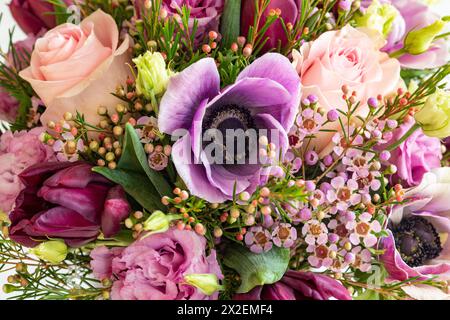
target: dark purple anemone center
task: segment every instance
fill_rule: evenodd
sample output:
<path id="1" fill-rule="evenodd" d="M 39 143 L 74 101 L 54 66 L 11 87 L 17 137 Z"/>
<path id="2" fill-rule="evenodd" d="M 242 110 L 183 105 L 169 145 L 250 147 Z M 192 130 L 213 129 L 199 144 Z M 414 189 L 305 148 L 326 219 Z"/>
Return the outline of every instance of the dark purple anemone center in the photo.
<path id="1" fill-rule="evenodd" d="M 424 265 L 426 261 L 436 258 L 440 255 L 442 248 L 440 238 L 434 226 L 430 222 L 423 218 L 418 216 L 412 216 L 402 220 L 398 225 L 391 225 L 389 226 L 394 236 L 396 247 L 404 261 L 411 267 L 416 267 Z"/>
<path id="2" fill-rule="evenodd" d="M 210 141 L 203 141 L 203 149 L 212 143 L 214 147 L 215 151 L 222 150 L 222 155 L 213 154 L 214 157 L 218 156 L 225 164 L 237 164 L 248 159 L 253 148 L 252 143 L 248 135 L 246 134 L 249 130 L 256 129 L 252 115 L 248 109 L 237 105 L 224 105 L 208 110 L 203 121 L 202 128 L 203 133 L 216 131 L 221 138 L 215 138 Z"/>

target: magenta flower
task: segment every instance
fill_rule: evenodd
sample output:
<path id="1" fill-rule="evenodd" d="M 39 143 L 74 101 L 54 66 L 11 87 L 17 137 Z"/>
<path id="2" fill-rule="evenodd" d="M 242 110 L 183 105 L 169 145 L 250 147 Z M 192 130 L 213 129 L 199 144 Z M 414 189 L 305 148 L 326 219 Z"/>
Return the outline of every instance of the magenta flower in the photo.
<path id="1" fill-rule="evenodd" d="M 114 279 L 111 294 L 112 300 L 194 300 L 217 299 L 219 293 L 215 293 L 211 296 L 207 296 L 193 286 L 186 284 L 185 276 L 193 274 L 215 274 L 219 279 L 223 278 L 221 271 L 216 259 L 216 254 L 214 249 L 208 257 L 206 253 L 206 239 L 191 231 L 171 229 L 167 232 L 152 235 L 137 241 L 125 249 L 114 248 L 109 250 L 104 247 L 95 248 L 91 253 L 91 267 L 95 275 L 100 279 L 110 278 Z"/>
<path id="2" fill-rule="evenodd" d="M 339 300 L 351 300 L 351 297 L 347 289 L 339 282 L 327 276 L 310 272 L 295 271 L 289 270 L 278 283 L 269 285 L 259 286 L 247 293 L 243 294 L 238 294 L 233 297 L 234 300 L 329 300 L 332 298 Z"/>
<path id="3" fill-rule="evenodd" d="M 103 177 L 91 171 L 92 166 L 86 163 L 78 162 L 43 162 L 28 168 L 20 174 L 20 178 L 25 187 L 17 198 L 15 207 L 10 216 L 11 223 L 10 232 L 11 239 L 25 246 L 32 247 L 38 244 L 40 239 L 56 238 L 65 240 L 66 244 L 70 246 L 79 246 L 96 239 L 101 230 L 106 238 L 116 234 L 120 229 L 120 223 L 130 214 L 130 208 L 123 190 L 120 186 L 115 186 Z"/>
<path id="4" fill-rule="evenodd" d="M 184 131 L 184 136 L 175 143 L 172 150 L 172 157 L 178 173 L 193 194 L 211 202 L 222 202 L 232 198 L 235 186 L 237 195 L 244 191 L 253 192 L 260 181 L 261 164 L 249 164 L 247 158 L 250 152 L 241 153 L 235 149 L 231 151 L 231 164 L 220 164 L 213 161 L 203 147 L 203 135 L 212 129 L 226 135 L 228 130 L 248 130 L 276 132 L 279 138 L 272 141 L 283 154 L 288 150 L 288 140 L 287 133 L 293 124 L 300 100 L 300 80 L 288 59 L 281 55 L 270 53 L 258 59 L 241 72 L 234 84 L 220 91 L 220 77 L 214 59 L 204 58 L 170 79 L 167 91 L 161 101 L 158 126 L 161 132 L 174 135 Z M 243 158 L 246 164 L 239 164 L 238 160 Z M 255 147 L 249 143 L 248 148 Z M 227 148 L 222 143 L 221 148 Z"/>
<path id="5" fill-rule="evenodd" d="M 300 15 L 301 4 L 301 0 L 271 0 L 267 8 L 264 12 L 259 27 L 261 28 L 265 23 L 270 11 L 278 9 L 281 10 L 281 16 L 286 24 L 290 23 L 294 25 Z M 283 47 L 287 42 L 287 37 L 282 24 L 279 20 L 270 26 L 265 35 L 269 39 L 264 47 L 265 51 L 278 47 L 279 42 Z M 250 26 L 254 26 L 255 10 L 255 0 L 242 0 L 241 33 L 246 36 L 247 36 Z"/>
<path id="6" fill-rule="evenodd" d="M 432 170 L 441 166 L 442 153 L 441 150 L 441 144 L 439 139 L 426 136 L 420 128 L 410 136 L 397 148 L 391 152 L 391 156 L 387 163 L 394 164 L 397 168 L 397 172 L 394 176 L 393 183 L 401 182 L 408 186 L 414 186 L 420 183 L 424 174 Z M 414 123 L 413 121 L 402 124 L 398 129 L 394 130 L 391 140 L 385 144 L 379 146 L 377 149 L 381 150 L 398 140 L 411 128 Z"/>
<path id="7" fill-rule="evenodd" d="M 405 199 L 413 200 L 401 206 L 395 206 L 390 216 L 389 231 L 389 236 L 383 239 L 382 246 L 385 251 L 382 260 L 391 278 L 402 281 L 415 277 L 425 279 L 436 276 L 442 280 L 447 280 L 450 275 L 450 241 L 441 240 L 446 238 L 450 232 L 450 208 L 448 200 L 450 196 L 450 167 L 436 169 L 425 174 L 420 185 L 406 192 Z"/>
<path id="8" fill-rule="evenodd" d="M 164 10 L 164 14 L 171 16 L 179 16 L 182 6 L 187 6 L 190 10 L 189 26 L 192 28 L 194 24 L 194 20 L 197 20 L 198 24 L 196 35 L 197 42 L 201 42 L 207 36 L 209 31 L 218 31 L 220 18 L 223 11 L 224 4 L 224 0 L 162 0 L 162 9 Z M 140 17 L 145 10 L 144 4 L 146 0 L 134 0 L 137 16 Z"/>
<path id="9" fill-rule="evenodd" d="M 26 33 L 38 34 L 43 29 L 53 29 L 56 25 L 56 20 L 55 15 L 49 13 L 55 12 L 55 10 L 52 4 L 45 0 L 12 0 L 9 6 L 12 15 L 22 30 Z M 68 5 L 73 4 L 72 0 L 63 0 Z"/>

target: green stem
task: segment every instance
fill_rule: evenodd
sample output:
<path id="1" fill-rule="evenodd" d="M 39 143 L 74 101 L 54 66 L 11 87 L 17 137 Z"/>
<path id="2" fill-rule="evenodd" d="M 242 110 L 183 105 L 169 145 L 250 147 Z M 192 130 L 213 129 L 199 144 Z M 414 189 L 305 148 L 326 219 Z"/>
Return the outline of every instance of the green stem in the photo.
<path id="1" fill-rule="evenodd" d="M 100 240 L 92 243 L 88 244 L 85 246 L 82 247 L 88 249 L 93 249 L 100 246 L 107 246 L 122 247 L 126 247 L 130 245 L 130 243 L 125 241 L 117 241 L 113 240 L 105 241 Z"/>
<path id="2" fill-rule="evenodd" d="M 403 48 L 402 48 L 397 51 L 391 53 L 388 55 L 392 58 L 398 58 L 407 53 L 407 51 Z"/>
<path id="3" fill-rule="evenodd" d="M 420 128 L 420 125 L 416 123 L 409 129 L 409 131 L 404 134 L 401 139 L 400 139 L 391 145 L 386 148 L 387 151 L 391 151 L 395 149 L 399 146 L 409 137 L 418 129 Z"/>

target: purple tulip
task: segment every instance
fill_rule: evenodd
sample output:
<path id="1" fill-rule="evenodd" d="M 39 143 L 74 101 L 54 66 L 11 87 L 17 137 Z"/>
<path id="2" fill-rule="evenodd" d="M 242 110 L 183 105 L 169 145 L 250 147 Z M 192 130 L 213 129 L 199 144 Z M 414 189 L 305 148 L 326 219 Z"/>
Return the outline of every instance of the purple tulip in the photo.
<path id="1" fill-rule="evenodd" d="M 102 226 L 105 237 L 110 237 L 119 231 L 121 221 L 127 217 L 130 212 L 130 207 L 120 186 L 116 186 L 100 175 L 92 172 L 92 166 L 86 163 L 78 162 L 74 163 L 66 162 L 49 162 L 35 165 L 22 172 L 19 176 L 25 187 L 16 200 L 16 205 L 10 216 L 11 223 L 10 232 L 11 239 L 25 246 L 32 247 L 37 245 L 40 239 L 56 238 L 65 240 L 68 246 L 79 246 L 96 239 Z"/>
<path id="2" fill-rule="evenodd" d="M 269 14 L 270 10 L 281 9 L 281 16 L 286 24 L 288 23 L 295 24 L 300 14 L 301 4 L 301 0 L 272 0 L 263 14 L 260 23 L 261 28 L 265 23 Z M 280 41 L 282 48 L 287 42 L 287 38 L 286 33 L 280 20 L 278 20 L 271 25 L 265 34 L 269 39 L 264 47 L 264 51 L 268 51 L 272 48 L 277 48 Z M 255 0 L 242 0 L 241 34 L 247 36 L 250 26 L 254 26 L 255 10 Z"/>
<path id="3" fill-rule="evenodd" d="M 274 284 L 261 286 L 255 288 L 248 293 L 244 294 L 238 294 L 234 296 L 234 300 L 329 300 L 331 297 L 339 300 L 351 300 L 351 297 L 347 289 L 339 282 L 325 275 L 308 272 L 295 271 L 289 270 L 280 281 Z"/>
<path id="4" fill-rule="evenodd" d="M 46 0 L 12 0 L 9 6 L 12 15 L 18 24 L 25 33 L 31 33 L 35 35 L 39 33 L 43 29 L 53 29 L 56 25 L 56 19 L 54 14 L 48 14 L 55 11 L 54 7 Z M 63 0 L 67 5 L 71 5 L 74 2 L 71 0 Z"/>
<path id="5" fill-rule="evenodd" d="M 218 161 L 212 161 L 203 145 L 205 132 L 214 129 L 224 134 L 224 139 L 228 137 L 228 130 L 241 129 L 245 131 L 252 129 L 257 132 L 264 130 L 271 135 L 276 132 L 278 136 L 272 143 L 276 145 L 278 151 L 286 152 L 288 148 L 288 140 L 287 133 L 293 124 L 300 100 L 300 82 L 299 77 L 287 58 L 281 55 L 270 53 L 256 60 L 238 76 L 236 83 L 220 92 L 220 77 L 214 60 L 209 58 L 203 59 L 171 78 L 168 88 L 161 101 L 159 119 L 159 127 L 162 132 L 183 137 L 173 145 L 172 157 L 178 173 L 184 181 L 192 194 L 212 202 L 223 202 L 233 197 L 234 191 L 238 194 L 245 191 L 252 193 L 258 185 L 263 167 L 258 163 L 230 161 L 222 164 Z M 227 153 L 234 159 L 247 156 L 250 152 L 240 153 L 235 150 Z M 248 148 L 255 148 L 254 144 L 248 142 Z M 228 143 L 220 146 L 227 148 Z"/>

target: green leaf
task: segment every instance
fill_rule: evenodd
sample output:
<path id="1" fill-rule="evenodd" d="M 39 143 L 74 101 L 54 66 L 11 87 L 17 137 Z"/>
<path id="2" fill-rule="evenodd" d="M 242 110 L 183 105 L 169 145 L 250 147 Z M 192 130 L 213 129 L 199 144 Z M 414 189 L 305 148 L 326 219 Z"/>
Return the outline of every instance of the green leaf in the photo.
<path id="1" fill-rule="evenodd" d="M 116 169 L 112 170 L 105 167 L 96 167 L 92 170 L 104 176 L 108 179 L 122 186 L 127 193 L 131 196 L 141 205 L 149 211 L 165 209 L 161 202 L 161 197 L 170 195 L 171 191 L 170 185 L 160 173 L 151 169 L 147 162 L 147 157 L 137 134 L 131 123 L 126 125 L 123 152 Z"/>
<path id="2" fill-rule="evenodd" d="M 240 34 L 241 5 L 241 0 L 226 0 L 224 10 L 222 17 L 221 26 L 221 34 L 223 38 L 222 41 L 225 47 L 230 47 L 232 43 L 236 41 L 236 40 Z"/>
<path id="3" fill-rule="evenodd" d="M 356 297 L 355 300 L 380 300 L 380 296 L 378 292 L 368 289 L 361 294 Z"/>
<path id="4" fill-rule="evenodd" d="M 241 284 L 236 293 L 246 293 L 253 289 L 254 287 L 266 284 L 272 284 L 280 280 L 288 269 L 288 267 L 290 256 L 289 249 L 274 247 L 269 251 L 264 253 L 258 254 L 251 252 L 246 248 L 242 246 L 233 244 L 228 247 L 224 255 L 224 264 L 238 272 L 242 280 Z"/>
<path id="5" fill-rule="evenodd" d="M 134 127 L 130 124 L 126 124 L 126 128 L 125 139 L 123 149 L 123 153 L 118 164 L 117 168 L 127 171 L 141 171 L 143 170 L 152 183 L 156 188 L 157 192 L 161 197 L 171 195 L 171 187 L 161 174 L 161 173 L 151 169 L 148 164 L 146 154 Z"/>
<path id="6" fill-rule="evenodd" d="M 120 169 L 116 169 L 112 170 L 105 167 L 94 167 L 93 171 L 98 173 L 110 180 L 122 186 L 126 192 L 147 210 L 152 211 L 157 209 L 164 210 L 164 206 L 161 204 L 161 200 L 156 189 L 148 179 L 142 178 L 146 175 L 143 172 L 127 171 Z"/>

